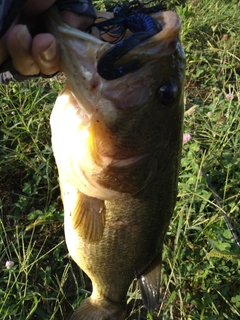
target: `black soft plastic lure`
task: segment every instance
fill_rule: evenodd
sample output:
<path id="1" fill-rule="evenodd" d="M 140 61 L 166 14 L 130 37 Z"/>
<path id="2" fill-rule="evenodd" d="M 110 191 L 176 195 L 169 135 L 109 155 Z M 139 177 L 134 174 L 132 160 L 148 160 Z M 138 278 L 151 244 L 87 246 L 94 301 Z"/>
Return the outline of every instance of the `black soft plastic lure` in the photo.
<path id="1" fill-rule="evenodd" d="M 137 0 L 134 0 L 128 3 L 121 4 L 117 3 L 107 10 L 114 13 L 114 18 L 96 23 L 93 26 L 98 28 L 102 34 L 107 34 L 114 39 L 109 43 L 115 44 L 115 46 L 104 53 L 98 62 L 97 70 L 101 77 L 107 80 L 114 80 L 132 71 L 140 66 L 140 61 L 136 59 L 124 65 L 116 67 L 115 64 L 119 59 L 143 41 L 153 36 L 162 30 L 162 26 L 148 14 L 167 9 L 165 5 L 161 4 L 149 7 L 145 6 L 151 2 L 146 3 L 142 3 Z M 123 39 L 127 29 L 129 29 L 133 34 Z"/>
<path id="2" fill-rule="evenodd" d="M 134 17 L 137 14 L 146 14 L 146 15 L 164 10 L 166 10 L 166 5 L 162 3 L 149 7 L 145 6 L 153 1 L 145 2 L 141 2 L 137 0 L 134 0 L 130 2 L 120 3 L 116 3 L 111 6 L 106 8 L 108 12 L 113 12 L 115 17 L 111 19 L 101 18 L 100 19 L 105 21 L 97 22 L 99 19 L 85 31 L 89 31 L 93 26 L 98 28 L 100 30 L 102 37 L 106 34 L 110 36 L 113 40 L 109 42 L 114 44 L 120 41 L 125 36 L 126 30 L 134 26 L 135 22 L 137 22 Z M 130 30 L 133 32 L 138 32 L 136 31 Z M 144 21 L 144 19 L 141 20 Z"/>

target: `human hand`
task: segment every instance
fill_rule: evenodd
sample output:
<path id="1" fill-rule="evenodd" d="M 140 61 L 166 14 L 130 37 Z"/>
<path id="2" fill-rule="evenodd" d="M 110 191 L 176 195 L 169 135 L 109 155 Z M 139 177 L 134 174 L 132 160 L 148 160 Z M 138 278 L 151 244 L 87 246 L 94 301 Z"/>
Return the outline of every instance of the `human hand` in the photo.
<path id="1" fill-rule="evenodd" d="M 42 22 L 40 14 L 48 9 L 56 0 L 28 0 L 24 6 L 20 16 L 6 33 L 0 40 L 0 64 L 4 62 L 10 54 L 13 66 L 16 70 L 23 75 L 28 76 L 40 74 L 40 72 L 46 75 L 51 75 L 60 70 L 60 55 L 56 40 L 53 35 L 46 33 L 40 33 L 33 37 L 31 35 L 27 26 L 33 26 L 39 22 Z M 69 11 L 62 11 L 61 14 L 64 21 L 73 27 L 83 30 L 93 23 L 93 18 L 89 16 L 77 15 Z"/>

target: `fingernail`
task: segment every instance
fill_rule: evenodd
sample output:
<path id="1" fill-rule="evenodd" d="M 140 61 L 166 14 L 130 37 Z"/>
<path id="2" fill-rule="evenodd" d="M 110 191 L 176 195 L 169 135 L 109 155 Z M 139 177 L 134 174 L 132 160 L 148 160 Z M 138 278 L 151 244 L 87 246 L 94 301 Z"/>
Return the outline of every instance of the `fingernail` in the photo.
<path id="1" fill-rule="evenodd" d="M 41 58 L 47 61 L 51 61 L 51 60 L 55 59 L 57 52 L 56 48 L 56 44 L 54 40 L 50 46 L 49 48 L 44 51 L 40 53 Z"/>
<path id="2" fill-rule="evenodd" d="M 31 37 L 29 33 L 28 29 L 26 25 L 23 25 L 19 32 L 18 31 L 17 38 L 18 40 L 20 45 L 23 49 L 28 50 L 30 46 L 31 41 Z"/>

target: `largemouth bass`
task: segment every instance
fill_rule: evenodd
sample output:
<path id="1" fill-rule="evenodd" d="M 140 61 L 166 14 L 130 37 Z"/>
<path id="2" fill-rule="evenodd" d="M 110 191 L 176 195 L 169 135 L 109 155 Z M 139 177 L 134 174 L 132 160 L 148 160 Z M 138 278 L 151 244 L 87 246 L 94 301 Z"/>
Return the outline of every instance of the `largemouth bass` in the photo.
<path id="1" fill-rule="evenodd" d="M 67 79 L 67 84 L 57 99 L 51 117 L 52 145 L 58 169 L 61 192 L 64 207 L 66 240 L 70 255 L 82 270 L 90 277 L 93 287 L 92 295 L 86 299 L 74 313 L 71 319 L 78 320 L 121 320 L 126 318 L 126 294 L 131 283 L 136 276 L 146 308 L 153 310 L 158 306 L 163 242 L 175 206 L 182 141 L 183 103 L 183 89 L 185 62 L 185 57 L 179 41 L 180 18 L 173 12 L 160 12 L 151 15 L 162 25 L 162 30 L 155 35 L 143 41 L 116 62 L 121 66 L 133 60 L 141 61 L 139 67 L 121 77 L 109 81 L 101 77 L 97 71 L 98 62 L 105 52 L 115 46 L 101 40 L 96 31 L 92 35 L 74 29 L 64 24 L 54 10 L 49 12 L 47 22 L 50 31 L 57 37 L 61 52 L 61 65 Z M 98 15 L 112 18 L 112 13 L 98 12 Z"/>

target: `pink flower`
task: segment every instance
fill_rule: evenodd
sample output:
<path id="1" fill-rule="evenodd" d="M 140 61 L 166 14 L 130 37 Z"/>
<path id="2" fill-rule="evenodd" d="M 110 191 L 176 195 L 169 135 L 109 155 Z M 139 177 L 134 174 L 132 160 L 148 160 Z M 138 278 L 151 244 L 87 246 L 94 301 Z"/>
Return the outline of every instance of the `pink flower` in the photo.
<path id="1" fill-rule="evenodd" d="M 6 261 L 6 264 L 5 265 L 7 269 L 11 269 L 14 265 L 14 262 L 12 261 Z"/>
<path id="2" fill-rule="evenodd" d="M 234 95 L 231 93 L 229 93 L 225 95 L 226 99 L 233 100 L 234 99 Z"/>
<path id="3" fill-rule="evenodd" d="M 191 140 L 191 135 L 187 133 L 184 133 L 183 136 L 183 142 L 184 144 Z"/>

